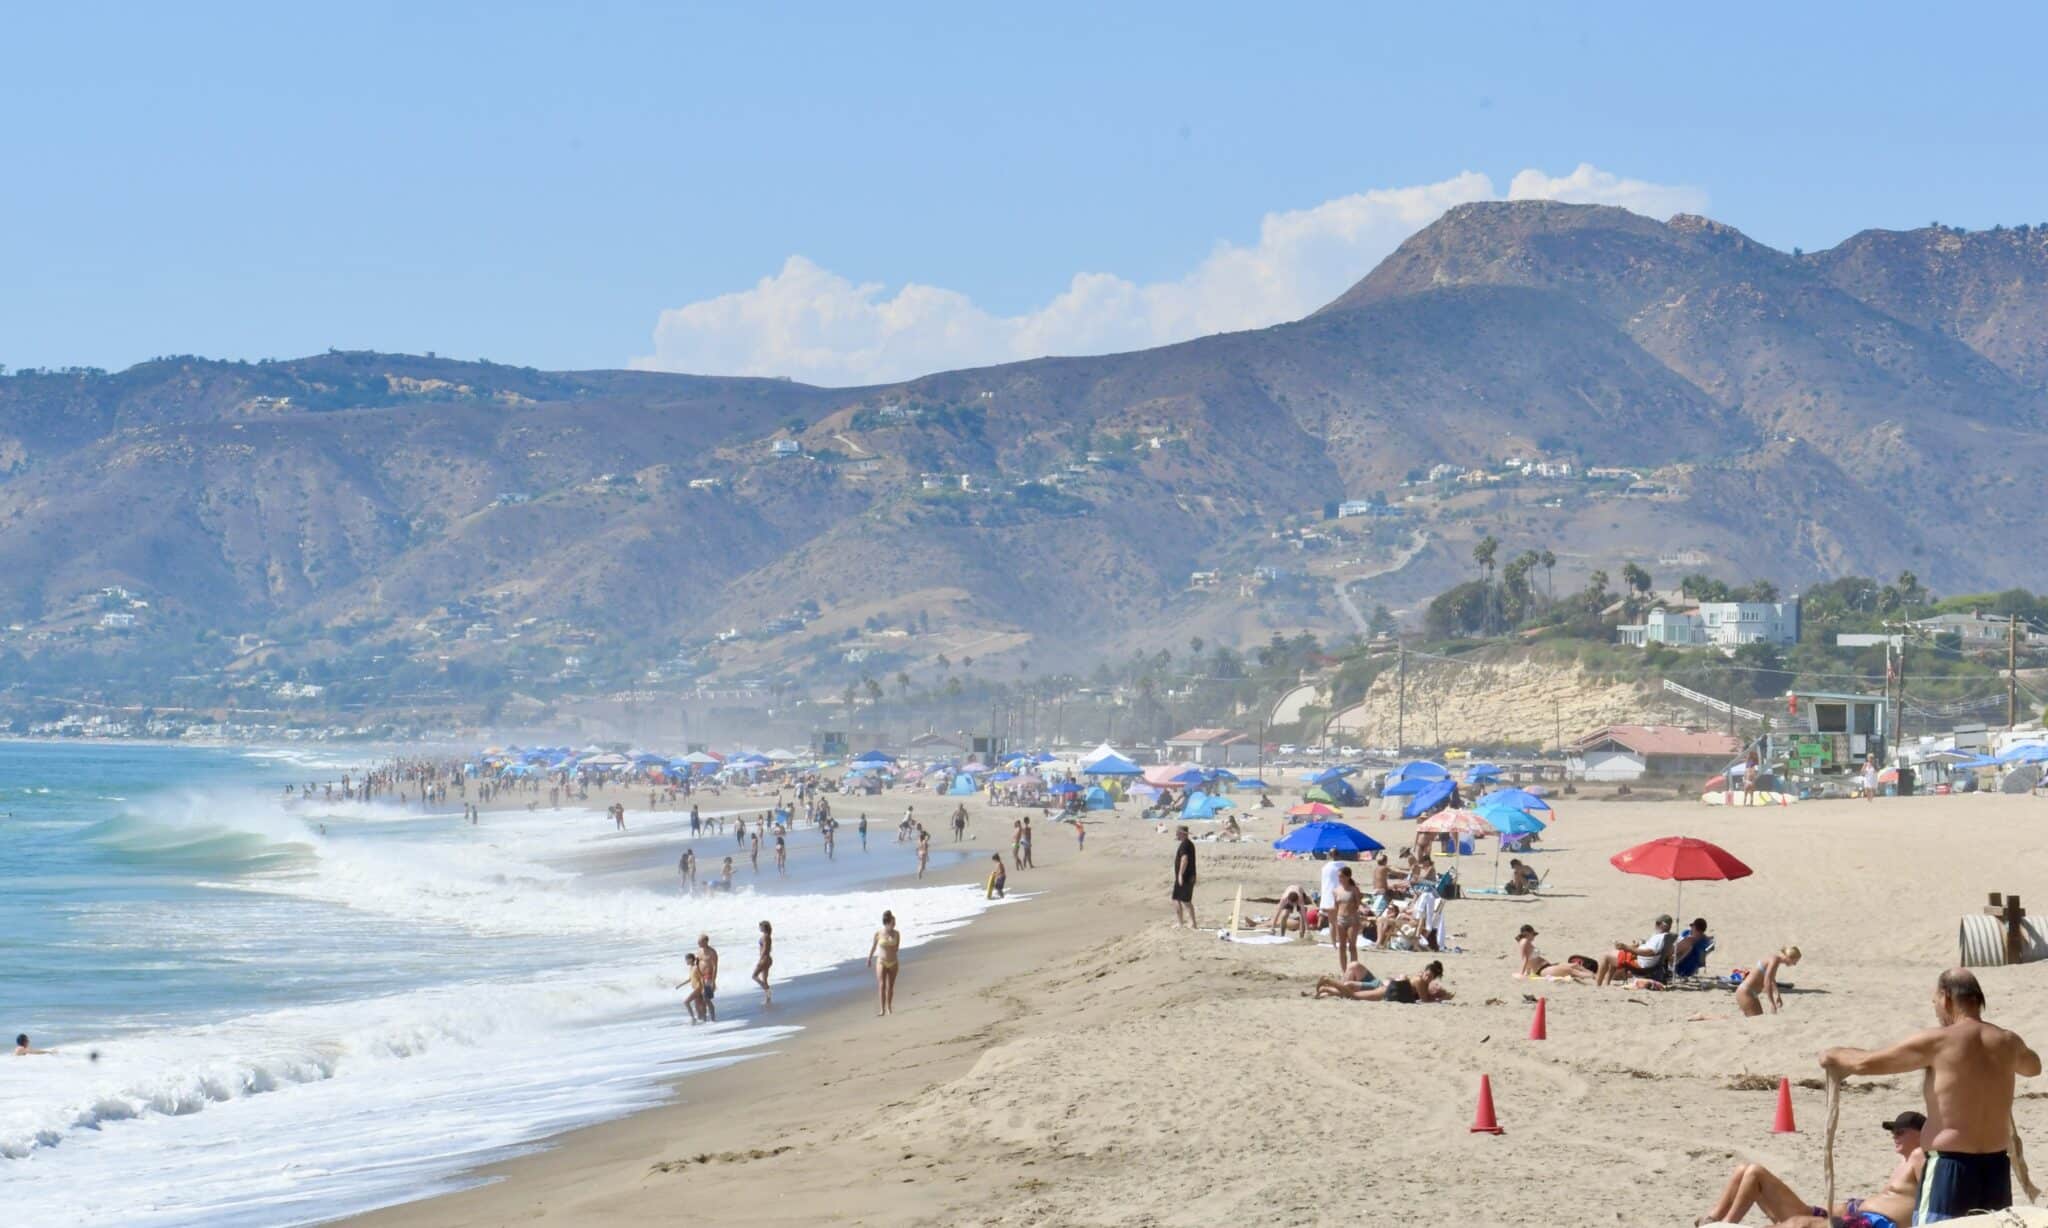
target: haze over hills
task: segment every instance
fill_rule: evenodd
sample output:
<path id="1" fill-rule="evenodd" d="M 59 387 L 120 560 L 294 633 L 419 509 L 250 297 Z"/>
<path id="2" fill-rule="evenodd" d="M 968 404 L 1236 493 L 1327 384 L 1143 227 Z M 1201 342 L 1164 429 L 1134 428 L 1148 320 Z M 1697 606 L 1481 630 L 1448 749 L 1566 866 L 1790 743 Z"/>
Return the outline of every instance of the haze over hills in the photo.
<path id="1" fill-rule="evenodd" d="M 1212 642 L 1261 640 L 1272 630 L 1353 631 L 1339 588 L 1364 576 L 1358 599 L 1400 607 L 1466 576 L 1474 538 L 1557 551 L 1561 582 L 1624 562 L 1798 585 L 1851 570 L 1886 575 L 1908 566 L 1944 592 L 2020 584 L 2042 545 L 2032 477 L 2048 454 L 2048 233 L 1867 232 L 1813 256 L 1779 253 L 1702 217 L 1656 221 L 1613 208 L 1516 201 L 1453 208 L 1326 307 L 1301 321 L 1128 354 L 1037 360 L 858 389 L 634 372 L 547 373 L 501 365 L 357 352 L 254 365 L 168 358 L 115 374 L 28 372 L 0 381 L 0 610 L 5 650 L 28 660 L 144 659 L 168 674 L 256 668 L 325 677 L 401 660 L 445 671 L 450 661 L 557 677 L 607 661 L 620 678 L 802 677 L 825 685 L 951 653 L 1065 666 L 1205 634 Z M 1570 475 L 1420 482 L 1436 467 L 1494 468 L 1511 457 L 1569 463 Z M 1382 499 L 1392 511 L 1327 520 L 1332 504 Z"/>

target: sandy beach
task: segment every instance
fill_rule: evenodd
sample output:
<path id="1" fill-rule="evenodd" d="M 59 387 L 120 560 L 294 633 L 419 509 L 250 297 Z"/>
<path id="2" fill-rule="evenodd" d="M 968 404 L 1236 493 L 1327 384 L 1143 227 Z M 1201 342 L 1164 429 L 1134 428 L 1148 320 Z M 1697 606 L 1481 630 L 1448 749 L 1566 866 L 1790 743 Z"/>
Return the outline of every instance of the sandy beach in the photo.
<path id="1" fill-rule="evenodd" d="M 1173 841 L 1137 819 L 1098 816 L 1080 854 L 1068 828 L 1039 823 L 1039 869 L 1011 874 L 1011 889 L 1031 897 L 905 957 L 896 1017 L 876 1019 L 870 994 L 805 1013 L 802 1034 L 753 1059 L 682 1081 L 671 1105 L 577 1133 L 487 1172 L 488 1185 L 350 1220 L 363 1225 L 579 1224 L 697 1219 L 746 1224 L 1156 1224 L 1430 1222 L 1515 1225 L 1692 1224 L 1737 1161 L 1763 1161 L 1814 1202 L 1822 1197 L 1821 1047 L 1884 1044 L 1928 1023 L 1934 976 L 1955 961 L 1957 923 L 1994 889 L 2048 902 L 2043 801 L 1974 794 L 1726 811 L 1683 802 L 1562 800 L 1549 851 L 1532 856 L 1550 888 L 1539 900 L 1480 895 L 1450 905 L 1458 952 L 1443 956 L 1456 1002 L 1412 1008 L 1302 997 L 1336 962 L 1328 945 L 1228 943 L 1217 937 L 1240 883 L 1248 900 L 1314 880 L 1315 864 L 1276 859 L 1277 811 L 1255 815 L 1245 844 L 1200 844 L 1202 931 L 1175 930 L 1166 893 Z M 1514 931 L 1531 922 L 1546 954 L 1599 954 L 1675 907 L 1673 884 L 1617 873 L 1607 857 L 1638 841 L 1677 833 L 1713 839 L 1755 867 L 1751 879 L 1688 886 L 1679 920 L 1705 915 L 1720 943 L 1709 969 L 1723 971 L 1790 942 L 1805 950 L 1779 1015 L 1741 1019 L 1727 990 L 1647 992 L 1532 983 L 1515 977 Z M 1837 1159 L 1841 1195 L 1873 1191 L 1890 1166 L 1881 1120 L 1920 1103 L 1917 1079 L 1860 1083 L 1844 1099 Z M 1991 1018 L 2048 1042 L 2048 965 L 1983 970 Z M 1469 1133 L 1480 1074 L 1490 1074 L 1505 1135 Z M 1793 1077 L 1799 1134 L 1771 1134 L 1776 1079 Z M 977 844 L 1007 850 L 1011 811 L 976 809 Z M 2047 1081 L 2018 1105 L 2023 1136 L 2048 1133 Z M 1366 962 L 1381 976 L 1414 971 L 1429 955 L 1368 952 Z M 1548 997 L 1549 1039 L 1527 1040 L 1535 994 Z M 1365 820 L 1363 828 L 1389 844 L 1407 839 L 1408 825 Z M 1465 862 L 1468 883 L 1489 881 L 1489 857 Z M 866 931 L 846 934 L 849 959 L 866 953 Z M 912 856 L 881 836 L 876 855 Z"/>

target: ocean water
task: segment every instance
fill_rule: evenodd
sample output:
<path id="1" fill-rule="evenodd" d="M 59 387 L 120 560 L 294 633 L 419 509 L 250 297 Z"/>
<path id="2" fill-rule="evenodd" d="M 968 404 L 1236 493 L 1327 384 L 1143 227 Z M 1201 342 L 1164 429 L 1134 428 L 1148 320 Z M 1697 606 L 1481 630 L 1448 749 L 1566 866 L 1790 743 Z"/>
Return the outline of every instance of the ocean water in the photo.
<path id="1" fill-rule="evenodd" d="M 976 888 L 893 886 L 915 863 L 887 831 L 895 814 L 879 806 L 867 855 L 845 827 L 831 863 L 810 832 L 792 839 L 789 875 L 737 858 L 739 892 L 693 898 L 678 890 L 673 866 L 688 833 L 676 816 L 632 813 L 622 835 L 598 812 L 574 810 L 487 814 L 481 825 L 396 807 L 283 802 L 284 782 L 334 779 L 369 759 L 174 747 L 0 744 L 0 1031 L 29 1033 L 54 1056 L 0 1060 L 0 1217 L 7 1225 L 283 1225 L 314 1222 L 459 1186 L 471 1167 L 534 1147 L 550 1135 L 663 1101 L 672 1079 L 789 1035 L 749 982 L 759 919 L 775 922 L 777 985 L 863 959 L 882 910 L 893 908 L 910 947 L 966 922 L 988 905 Z M 676 987 L 698 932 L 710 932 L 722 955 L 719 1026 L 689 1026 Z M 737 849 L 730 834 L 695 842 L 706 869 Z"/>

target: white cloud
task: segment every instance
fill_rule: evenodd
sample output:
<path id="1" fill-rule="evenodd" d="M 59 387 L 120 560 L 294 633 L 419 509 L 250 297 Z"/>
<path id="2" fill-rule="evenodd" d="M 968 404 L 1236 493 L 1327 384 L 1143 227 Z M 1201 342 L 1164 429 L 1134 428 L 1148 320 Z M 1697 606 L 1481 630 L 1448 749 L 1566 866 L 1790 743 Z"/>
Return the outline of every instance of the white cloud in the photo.
<path id="1" fill-rule="evenodd" d="M 1555 178 L 1535 169 L 1525 169 L 1513 177 L 1508 192 L 1509 200 L 1540 199 L 1573 203 L 1617 205 L 1641 214 L 1662 219 L 1678 213 L 1700 213 L 1706 208 L 1706 192 L 1693 187 L 1666 185 L 1617 176 L 1582 162 L 1570 175 Z"/>
<path id="2" fill-rule="evenodd" d="M 1457 204 L 1501 198 L 1487 175 L 1469 172 L 1435 184 L 1364 191 L 1305 209 L 1266 214 L 1252 245 L 1221 242 L 1184 278 L 1141 285 L 1108 273 L 1079 273 L 1048 303 L 1018 316 L 995 316 L 956 291 L 911 282 L 892 294 L 882 283 L 855 283 L 797 254 L 751 288 L 665 310 L 655 324 L 653 354 L 633 360 L 633 367 L 710 374 L 783 376 L 828 385 L 889 382 L 935 371 L 1059 354 L 1103 353 L 1170 343 L 1212 333 L 1261 327 L 1301 317 L 1340 294 L 1406 238 Z M 1654 216 L 1705 209 L 1705 195 L 1697 189 L 1626 179 L 1584 164 L 1562 178 L 1526 169 L 1511 180 L 1506 199 L 1546 199 L 1619 205 Z"/>

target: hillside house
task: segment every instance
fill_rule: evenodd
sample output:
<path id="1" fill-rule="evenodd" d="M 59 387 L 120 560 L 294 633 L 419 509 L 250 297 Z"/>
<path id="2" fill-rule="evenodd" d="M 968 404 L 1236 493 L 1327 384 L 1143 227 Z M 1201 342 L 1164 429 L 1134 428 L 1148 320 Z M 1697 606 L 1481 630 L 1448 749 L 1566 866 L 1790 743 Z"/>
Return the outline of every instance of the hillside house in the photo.
<path id="1" fill-rule="evenodd" d="M 1913 625 L 1934 634 L 1955 633 L 1960 636 L 1962 649 L 1975 650 L 2006 647 L 2013 632 L 2013 618 L 2007 615 L 1974 611 L 1946 613 L 1914 621 Z M 2039 643 L 2048 638 L 2030 629 L 2022 622 L 2017 632 L 2018 642 L 2023 646 Z"/>
<path id="2" fill-rule="evenodd" d="M 791 458 L 801 456 L 803 451 L 802 446 L 796 439 L 777 439 L 771 441 L 769 450 L 772 457 L 778 459 Z"/>
<path id="3" fill-rule="evenodd" d="M 1728 651 L 1747 643 L 1795 644 L 1799 636 L 1799 604 L 1796 598 L 1786 602 L 1704 602 L 1689 610 L 1652 610 L 1642 623 L 1616 626 L 1618 642 L 1640 647 L 1655 644 L 1675 646 L 1716 646 Z"/>
<path id="4" fill-rule="evenodd" d="M 1744 746 L 1738 737 L 1726 733 L 1669 726 L 1635 725 L 1611 725 L 1580 738 L 1567 747 L 1567 775 L 1587 781 L 1631 782 L 1647 778 L 1707 777 L 1723 770 L 1740 757 Z"/>

